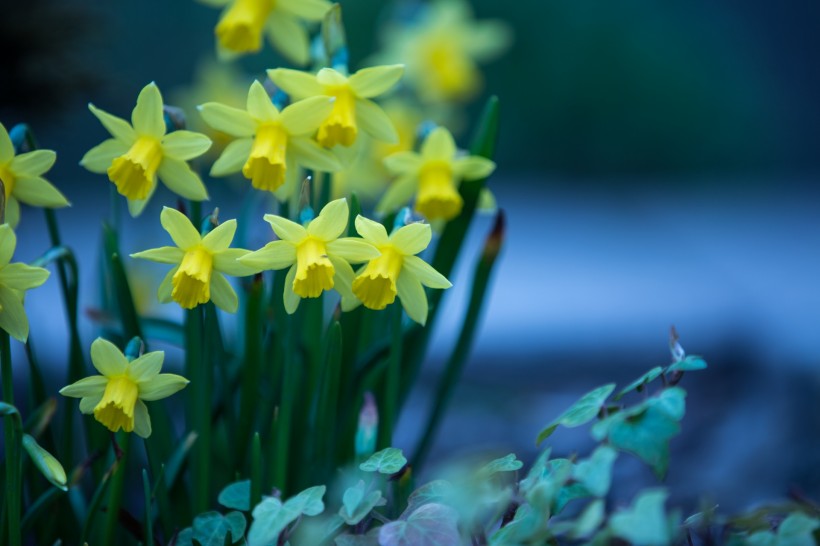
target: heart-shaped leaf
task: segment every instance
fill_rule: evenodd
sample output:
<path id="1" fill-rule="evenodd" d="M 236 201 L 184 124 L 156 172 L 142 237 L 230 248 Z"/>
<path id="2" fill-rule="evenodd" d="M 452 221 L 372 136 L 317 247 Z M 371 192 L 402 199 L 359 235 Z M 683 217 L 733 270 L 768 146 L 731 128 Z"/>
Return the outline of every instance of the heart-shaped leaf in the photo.
<path id="1" fill-rule="evenodd" d="M 400 520 L 389 523 L 379 529 L 379 546 L 458 546 L 462 544 L 457 525 L 458 514 L 454 509 L 444 505 L 435 503 L 430 503 L 422 506 L 410 514 L 406 520 Z"/>
<path id="2" fill-rule="evenodd" d="M 394 474 L 398 472 L 407 464 L 407 460 L 403 455 L 400 449 L 390 447 L 380 451 L 372 455 L 364 462 L 359 465 L 360 470 L 368 472 L 378 472 L 384 474 Z"/>

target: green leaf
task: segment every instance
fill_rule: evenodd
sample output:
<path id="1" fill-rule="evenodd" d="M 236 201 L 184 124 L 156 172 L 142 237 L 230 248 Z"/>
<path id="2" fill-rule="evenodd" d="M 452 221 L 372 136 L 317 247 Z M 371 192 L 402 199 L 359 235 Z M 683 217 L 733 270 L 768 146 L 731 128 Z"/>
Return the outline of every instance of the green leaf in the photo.
<path id="1" fill-rule="evenodd" d="M 357 485 L 349 488 L 343 493 L 342 506 L 338 513 L 348 525 L 356 525 L 370 513 L 376 506 L 380 506 L 386 504 L 386 500 L 382 498 L 381 491 L 377 490 L 366 493 L 366 486 L 364 481 L 360 480 Z"/>
<path id="2" fill-rule="evenodd" d="M 573 463 L 567 459 L 555 459 L 547 463 L 542 474 L 532 486 L 527 490 L 525 495 L 527 500 L 535 509 L 546 514 L 558 512 L 572 498 L 576 498 L 575 491 L 565 491 L 563 499 L 558 497 L 571 477 L 573 469 Z"/>
<path id="3" fill-rule="evenodd" d="M 639 494 L 632 507 L 619 511 L 610 518 L 610 528 L 615 535 L 631 543 L 635 546 L 665 546 L 671 543 L 673 536 L 665 512 L 664 505 L 668 493 L 662 489 L 648 489 Z"/>
<path id="4" fill-rule="evenodd" d="M 229 531 L 231 534 L 231 538 L 233 543 L 239 542 L 244 535 L 246 524 L 245 517 L 239 512 L 231 512 L 224 516 L 217 512 L 214 511 L 201 514 L 194 519 L 192 530 L 192 538 L 203 546 L 223 546 Z"/>
<path id="5" fill-rule="evenodd" d="M 244 480 L 228 484 L 220 493 L 218 497 L 218 501 L 221 505 L 234 510 L 246 511 L 250 511 L 250 480 Z"/>
<path id="6" fill-rule="evenodd" d="M 24 434 L 22 440 L 22 444 L 35 466 L 50 483 L 63 491 L 68 491 L 67 482 L 67 477 L 64 469 L 60 462 L 46 450 L 40 446 L 32 436 Z"/>
<path id="7" fill-rule="evenodd" d="M 173 544 L 176 546 L 193 546 L 193 528 L 185 528 L 177 534 L 176 539 Z"/>
<path id="8" fill-rule="evenodd" d="M 574 526 L 571 533 L 571 537 L 575 539 L 581 539 L 589 536 L 598 529 L 605 519 L 605 508 L 603 499 L 596 499 L 587 506 L 574 522 Z"/>
<path id="9" fill-rule="evenodd" d="M 777 532 L 777 546 L 813 546 L 815 542 L 813 534 L 820 526 L 820 520 L 814 518 L 802 513 L 797 512 L 788 516 L 779 526 Z"/>
<path id="10" fill-rule="evenodd" d="M 615 384 L 607 384 L 596 389 L 586 394 L 574 404 L 544 428 L 539 434 L 535 443 L 539 444 L 551 435 L 558 425 L 562 425 L 569 428 L 580 426 L 594 419 L 598 414 L 602 405 L 615 388 Z"/>
<path id="11" fill-rule="evenodd" d="M 379 528 L 375 528 L 365 535 L 356 535 L 346 534 L 340 535 L 335 538 L 335 542 L 336 546 L 379 546 L 379 541 L 378 536 Z"/>
<path id="12" fill-rule="evenodd" d="M 523 463 L 516 458 L 515 454 L 511 453 L 504 457 L 494 460 L 483 467 L 479 472 L 480 475 L 487 477 L 499 472 L 504 472 L 517 471 L 523 467 Z"/>
<path id="13" fill-rule="evenodd" d="M 422 506 L 409 515 L 406 520 L 400 520 L 389 523 L 381 527 L 379 533 L 379 545 L 384 546 L 456 546 L 462 543 L 457 525 L 458 513 L 452 508 L 438 503 L 431 503 Z"/>
<path id="14" fill-rule="evenodd" d="M 360 470 L 368 472 L 377 472 L 388 475 L 397 473 L 407 464 L 407 460 L 403 455 L 401 449 L 390 447 L 376 453 L 371 456 L 364 462 L 359 465 Z"/>
<path id="15" fill-rule="evenodd" d="M 454 492 L 454 488 L 452 484 L 445 480 L 435 480 L 423 485 L 410 494 L 407 503 L 407 511 L 409 512 L 422 505 L 434 502 L 436 503 L 449 504 L 447 501 L 452 498 Z"/>
<path id="16" fill-rule="evenodd" d="M 283 530 L 303 514 L 313 516 L 320 514 L 324 509 L 322 498 L 327 488 L 323 485 L 309 488 L 283 503 L 278 499 L 271 497 L 266 497 L 254 508 L 252 513 L 254 520 L 250 528 L 247 539 L 249 546 L 266 546 L 277 541 Z"/>
<path id="17" fill-rule="evenodd" d="M 635 389 L 639 392 L 642 391 L 645 386 L 663 373 L 663 367 L 657 366 L 644 374 L 619 392 L 614 398 L 614 400 L 618 400 Z"/>
<path id="18" fill-rule="evenodd" d="M 669 366 L 667 372 L 680 371 L 692 371 L 701 370 L 707 368 L 707 363 L 700 356 L 690 355 L 681 360 L 676 362 Z"/>
<path id="19" fill-rule="evenodd" d="M 617 452 L 613 449 L 607 446 L 600 446 L 593 453 L 591 457 L 576 464 L 573 470 L 573 478 L 584 486 L 593 496 L 602 497 L 606 495 L 609 490 L 611 482 L 612 467 L 614 462 L 617 457 Z"/>

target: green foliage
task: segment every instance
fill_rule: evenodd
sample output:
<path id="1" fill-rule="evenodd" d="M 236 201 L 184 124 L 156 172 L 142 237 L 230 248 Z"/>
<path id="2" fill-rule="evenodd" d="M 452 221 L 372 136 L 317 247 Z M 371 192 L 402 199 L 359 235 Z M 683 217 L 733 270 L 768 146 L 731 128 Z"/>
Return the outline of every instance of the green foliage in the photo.
<path id="1" fill-rule="evenodd" d="M 539 434 L 536 441 L 539 444 L 549 437 L 560 424 L 568 428 L 578 427 L 587 423 L 594 419 L 600 411 L 605 401 L 615 388 L 615 384 L 609 384 L 597 388 L 586 394 L 557 418 L 550 422 Z"/>
<path id="2" fill-rule="evenodd" d="M 339 510 L 339 514 L 348 525 L 355 525 L 362 521 L 375 507 L 385 505 L 387 500 L 383 498 L 381 491 L 377 490 L 368 492 L 364 481 L 360 480 L 355 486 L 347 488 L 344 493 L 342 500 L 342 505 Z"/>
<path id="3" fill-rule="evenodd" d="M 677 532 L 676 526 L 678 522 L 671 520 L 666 514 L 664 506 L 668 493 L 663 489 L 651 489 L 640 493 L 630 508 L 618 511 L 610 519 L 609 528 L 612 534 L 637 546 L 665 546 L 672 542 Z"/>
<path id="4" fill-rule="evenodd" d="M 251 484 L 250 480 L 244 480 L 227 485 L 219 494 L 218 501 L 224 507 L 236 510 L 245 511 L 249 511 L 251 506 Z"/>
<path id="5" fill-rule="evenodd" d="M 230 544 L 244 542 L 246 523 L 245 517 L 239 512 L 231 512 L 226 515 L 211 511 L 200 515 L 195 518 L 192 527 L 181 532 L 177 538 L 176 545 L 181 546 L 192 546 L 196 543 L 202 546 L 223 546 L 226 542 L 226 538 L 230 533 Z"/>
<path id="6" fill-rule="evenodd" d="M 390 447 L 377 452 L 371 456 L 364 462 L 359 465 L 360 469 L 367 472 L 378 472 L 382 474 L 394 474 L 398 472 L 407 464 L 407 460 L 399 449 Z"/>
<path id="7" fill-rule="evenodd" d="M 457 523 L 458 513 L 453 509 L 442 504 L 430 503 L 422 506 L 415 510 L 406 518 L 386 524 L 381 527 L 379 534 L 379 545 L 384 546 L 448 546 L 458 544 L 460 539 Z"/>

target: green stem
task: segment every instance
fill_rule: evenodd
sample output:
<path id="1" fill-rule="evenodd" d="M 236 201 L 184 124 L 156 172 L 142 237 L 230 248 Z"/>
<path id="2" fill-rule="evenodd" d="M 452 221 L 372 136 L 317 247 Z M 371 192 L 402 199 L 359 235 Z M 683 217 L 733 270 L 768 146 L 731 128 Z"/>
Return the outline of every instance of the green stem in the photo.
<path id="1" fill-rule="evenodd" d="M 291 316 L 284 316 L 282 322 L 282 341 L 285 346 L 283 366 L 283 378 L 280 396 L 280 403 L 274 425 L 275 446 L 274 459 L 274 475 L 273 484 L 285 494 L 288 490 L 288 468 L 291 434 L 291 421 L 297 386 L 299 382 L 299 376 L 298 361 L 293 358 L 293 350 L 291 346 Z"/>
<path id="2" fill-rule="evenodd" d="M 119 513 L 122 505 L 130 444 L 131 433 L 120 432 L 115 434 L 115 438 L 119 446 L 120 451 L 119 458 L 116 469 L 111 479 L 109 496 L 109 500 L 106 511 L 106 521 L 103 542 L 105 546 L 116 544 L 115 538 L 119 520 Z"/>
<path id="3" fill-rule="evenodd" d="M 396 422 L 398 417 L 397 412 L 400 384 L 403 346 L 402 309 L 401 305 L 394 303 L 390 311 L 391 315 L 391 346 L 383 387 L 383 394 L 379 410 L 380 416 L 379 422 L 378 449 L 383 449 L 391 446 Z"/>
<path id="4" fill-rule="evenodd" d="M 242 373 L 241 392 L 238 431 L 235 441 L 237 453 L 237 466 L 243 466 L 245 462 L 247 446 L 254 428 L 256 415 L 259 408 L 262 356 L 262 325 L 261 314 L 263 303 L 263 284 L 260 276 L 252 281 L 251 287 L 246 302 L 244 327 L 245 343 Z"/>
<path id="5" fill-rule="evenodd" d="M 194 515 L 206 511 L 209 504 L 210 494 L 210 462 L 211 400 L 210 396 L 211 370 L 205 361 L 203 345 L 205 341 L 202 306 L 186 311 L 185 328 L 186 332 L 185 339 L 186 344 L 185 361 L 186 375 L 192 380 L 187 403 L 188 421 L 197 433 L 197 439 L 191 455 L 192 479 L 192 507 Z"/>
<path id="6" fill-rule="evenodd" d="M 142 473 L 144 497 L 145 501 L 145 520 L 144 524 L 145 536 L 145 544 L 150 545 L 154 545 L 154 539 L 152 513 L 152 499 L 150 483 L 148 477 L 147 469 L 143 469 Z"/>
<path id="7" fill-rule="evenodd" d="M 252 509 L 261 501 L 262 481 L 261 477 L 262 473 L 262 459 L 261 440 L 258 432 L 253 435 L 251 458 L 251 474 L 250 497 L 250 508 Z"/>
<path id="8" fill-rule="evenodd" d="M 22 541 L 21 526 L 21 490 L 22 486 L 21 477 L 21 460 L 22 422 L 18 412 L 5 417 L 4 431 L 6 458 L 6 511 L 10 546 L 20 546 Z M 13 406 L 14 402 L 13 387 L 14 389 L 9 334 L 5 331 L 0 330 L 0 367 L 2 367 L 3 399 L 6 403 Z"/>

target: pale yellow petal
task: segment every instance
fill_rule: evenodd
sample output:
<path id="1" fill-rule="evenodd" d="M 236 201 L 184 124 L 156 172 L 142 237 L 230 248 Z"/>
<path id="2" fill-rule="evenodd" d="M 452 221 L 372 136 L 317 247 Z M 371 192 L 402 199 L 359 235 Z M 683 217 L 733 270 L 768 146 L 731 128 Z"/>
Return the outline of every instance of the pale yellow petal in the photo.
<path id="1" fill-rule="evenodd" d="M 268 243 L 262 248 L 239 258 L 239 262 L 247 266 L 260 270 L 276 270 L 283 269 L 292 265 L 296 262 L 296 253 L 295 246 L 289 242 L 281 240 Z"/>
<path id="2" fill-rule="evenodd" d="M 6 200 L 5 221 L 6 223 L 13 228 L 16 228 L 19 222 L 20 216 L 20 210 L 19 203 L 16 198 L 12 195 Z"/>
<path id="3" fill-rule="evenodd" d="M 108 382 L 108 378 L 101 375 L 96 375 L 84 378 L 76 382 L 62 388 L 58 393 L 64 396 L 76 398 L 90 397 L 102 395 Z"/>
<path id="4" fill-rule="evenodd" d="M 101 390 L 97 395 L 83 397 L 80 401 L 79 406 L 81 413 L 86 414 L 92 414 L 96 406 L 98 405 L 102 398 L 105 390 Z"/>
<path id="5" fill-rule="evenodd" d="M 22 292 L 42 285 L 50 277 L 50 272 L 44 268 L 31 266 L 23 263 L 12 263 L 0 268 L 0 284 L 12 289 Z"/>
<path id="6" fill-rule="evenodd" d="M 450 281 L 426 262 L 417 256 L 405 256 L 403 268 L 408 273 L 412 275 L 419 280 L 422 284 L 431 288 L 440 289 L 447 289 L 453 286 Z"/>
<path id="7" fill-rule="evenodd" d="M 390 155 L 384 158 L 383 162 L 386 168 L 393 174 L 417 174 L 423 163 L 421 157 L 417 152 L 411 151 L 402 151 Z"/>
<path id="8" fill-rule="evenodd" d="M 152 432 L 150 417 L 147 407 L 142 400 L 137 399 L 134 408 L 134 427 L 133 431 L 142 438 L 148 438 Z"/>
<path id="9" fill-rule="evenodd" d="M 294 64 L 303 65 L 307 64 L 310 59 L 309 46 L 309 39 L 307 30 L 298 19 L 287 13 L 280 11 L 270 18 L 266 27 L 267 35 L 273 47 Z"/>
<path id="10" fill-rule="evenodd" d="M 389 238 L 386 229 L 382 224 L 366 218 L 364 216 L 358 215 L 355 221 L 355 226 L 358 233 L 366 240 L 376 246 L 382 246 L 389 243 Z"/>
<path id="11" fill-rule="evenodd" d="M 212 274 L 210 291 L 211 301 L 219 308 L 229 313 L 236 313 L 238 306 L 238 297 L 226 277 L 216 270 Z"/>
<path id="12" fill-rule="evenodd" d="M 219 271 L 228 275 L 235 276 L 247 276 L 260 272 L 262 268 L 256 267 L 250 264 L 240 261 L 240 259 L 251 254 L 251 252 L 244 249 L 232 248 L 223 251 L 215 255 L 213 265 L 215 270 Z"/>
<path id="13" fill-rule="evenodd" d="M 47 171 L 52 167 L 56 160 L 56 152 L 49 150 L 37 150 L 30 152 L 21 154 L 14 157 L 7 167 L 14 173 L 16 177 L 31 176 L 39 176 Z"/>
<path id="14" fill-rule="evenodd" d="M 327 244 L 327 250 L 329 255 L 336 256 L 351 263 L 359 263 L 368 261 L 379 256 L 380 252 L 372 244 L 361 238 L 348 237 L 338 239 Z"/>
<path id="15" fill-rule="evenodd" d="M 356 100 L 356 120 L 363 131 L 378 140 L 393 144 L 397 143 L 399 139 L 398 134 L 392 122 L 382 108 L 372 101 L 365 99 Z"/>
<path id="16" fill-rule="evenodd" d="M 283 110 L 281 114 L 281 122 L 290 135 L 301 136 L 310 134 L 317 130 L 321 123 L 325 121 L 332 111 L 333 107 L 334 98 L 325 96 L 316 96 L 301 100 L 290 105 Z"/>
<path id="17" fill-rule="evenodd" d="M 289 314 L 295 313 L 301 301 L 301 297 L 293 291 L 293 285 L 297 267 L 295 265 L 290 268 L 287 274 L 284 284 L 284 291 L 283 298 L 285 310 Z"/>
<path id="18" fill-rule="evenodd" d="M 456 152 L 456 145 L 450 132 L 446 128 L 439 126 L 432 130 L 423 143 L 421 147 L 421 155 L 426 160 L 441 160 L 448 161 L 452 160 Z"/>
<path id="19" fill-rule="evenodd" d="M 324 86 L 346 86 L 348 83 L 348 79 L 341 73 L 335 69 L 326 67 L 321 69 L 317 74 L 317 81 Z"/>
<path id="20" fill-rule="evenodd" d="M 454 174 L 458 179 L 473 180 L 478 180 L 486 178 L 494 171 L 496 166 L 494 162 L 486 158 L 478 156 L 469 156 L 455 159 L 453 166 Z"/>
<path id="21" fill-rule="evenodd" d="M 149 381 L 158 375 L 162 367 L 165 355 L 163 351 L 154 351 L 142 355 L 130 362 L 128 373 L 131 378 L 139 384 Z"/>
<path id="22" fill-rule="evenodd" d="M 296 162 L 301 166 L 314 170 L 325 172 L 335 172 L 341 170 L 342 166 L 336 156 L 328 150 L 318 145 L 315 141 L 305 138 L 295 138 L 290 140 L 291 152 Z"/>
<path id="23" fill-rule="evenodd" d="M 198 201 L 207 200 L 209 197 L 206 189 L 201 179 L 190 167 L 186 162 L 181 160 L 170 157 L 164 157 L 157 172 L 159 178 L 170 190 L 184 198 Z"/>
<path id="24" fill-rule="evenodd" d="M 92 363 L 97 370 L 104 376 L 109 377 L 125 373 L 128 365 L 128 361 L 122 352 L 111 342 L 99 337 L 92 343 L 90 352 Z"/>
<path id="25" fill-rule="evenodd" d="M 14 147 L 7 130 L 4 125 L 0 122 L 0 163 L 5 163 L 12 159 L 15 154 Z"/>
<path id="26" fill-rule="evenodd" d="M 123 119 L 108 113 L 100 109 L 96 108 L 93 104 L 89 103 L 89 110 L 94 114 L 113 137 L 121 141 L 127 145 L 131 145 L 137 138 L 137 134 L 128 122 Z"/>
<path id="27" fill-rule="evenodd" d="M 403 273 L 399 275 L 396 287 L 401 304 L 408 316 L 414 321 L 424 326 L 426 322 L 429 309 L 427 298 L 423 287 L 419 281 L 410 275 Z"/>
<path id="28" fill-rule="evenodd" d="M 325 0 L 277 0 L 276 7 L 291 14 L 303 19 L 313 21 L 320 21 L 331 7 L 331 3 Z"/>
<path id="29" fill-rule="evenodd" d="M 210 102 L 200 105 L 198 108 L 203 119 L 212 129 L 237 137 L 250 137 L 254 135 L 258 124 L 253 119 L 247 111 L 215 102 Z"/>
<path id="30" fill-rule="evenodd" d="M 377 66 L 363 69 L 350 76 L 348 80 L 349 84 L 357 97 L 364 98 L 371 98 L 384 94 L 394 86 L 401 78 L 404 72 L 404 65 L 400 64 Z"/>
<path id="31" fill-rule="evenodd" d="M 418 186 L 418 180 L 415 174 L 411 174 L 400 177 L 393 182 L 383 196 L 376 207 L 376 212 L 383 215 L 393 212 L 398 209 L 409 204 Z"/>
<path id="32" fill-rule="evenodd" d="M 163 137 L 161 144 L 164 155 L 170 157 L 180 160 L 190 160 L 203 154 L 209 149 L 212 144 L 210 138 L 200 133 L 184 130 L 178 130 L 170 133 Z"/>
<path id="33" fill-rule="evenodd" d="M 327 242 L 337 239 L 347 228 L 349 216 L 349 208 L 345 198 L 341 198 L 330 202 L 323 208 L 318 216 L 310 222 L 307 228 L 307 233 L 312 236 Z"/>
<path id="34" fill-rule="evenodd" d="M 163 111 L 163 101 L 159 90 L 155 83 L 153 82 L 143 88 L 138 97 L 136 105 L 132 112 L 132 125 L 137 134 L 160 138 L 166 133 L 166 126 Z"/>
<path id="35" fill-rule="evenodd" d="M 185 252 L 177 246 L 166 246 L 164 247 L 156 248 L 130 254 L 131 258 L 145 259 L 156 262 L 171 264 L 179 264 L 183 259 Z"/>
<path id="36" fill-rule="evenodd" d="M 173 281 L 173 277 L 180 267 L 178 266 L 171 269 L 166 275 L 160 285 L 157 293 L 159 303 L 169 303 L 172 301 Z"/>
<path id="37" fill-rule="evenodd" d="M 414 223 L 402 227 L 394 232 L 390 236 L 390 242 L 401 252 L 405 255 L 415 255 L 427 248 L 431 242 L 432 236 L 432 230 L 429 224 L 418 223 Z"/>
<path id="38" fill-rule="evenodd" d="M 278 110 L 273 104 L 270 97 L 262 84 L 256 79 L 251 85 L 247 96 L 246 107 L 249 115 L 259 122 L 268 123 L 277 121 L 281 115 Z"/>
<path id="39" fill-rule="evenodd" d="M 253 138 L 242 138 L 227 145 L 220 156 L 211 168 L 210 175 L 216 177 L 220 177 L 225 176 L 239 172 L 249 157 L 253 142 Z"/>
<path id="40" fill-rule="evenodd" d="M 100 174 L 105 173 L 112 163 L 114 159 L 125 154 L 130 147 L 122 141 L 115 138 L 111 138 L 104 141 L 87 152 L 80 161 L 80 165 L 92 172 Z"/>
<path id="41" fill-rule="evenodd" d="M 352 291 L 352 283 L 355 275 L 349 262 L 338 256 L 330 255 L 329 259 L 334 267 L 334 289 L 342 296 L 343 301 L 350 298 L 357 299 Z"/>
<path id="42" fill-rule="evenodd" d="M 169 234 L 177 246 L 183 250 L 187 250 L 201 242 L 201 237 L 199 233 L 188 218 L 178 210 L 168 207 L 163 207 L 160 218 L 162 226 Z"/>
<path id="43" fill-rule="evenodd" d="M 25 176 L 18 179 L 15 184 L 13 191 L 13 195 L 20 201 L 29 205 L 41 207 L 57 208 L 69 206 L 70 204 L 63 194 L 49 182 L 43 178 L 38 176 L 34 177 Z"/>
<path id="44" fill-rule="evenodd" d="M 307 72 L 291 69 L 279 68 L 277 69 L 271 69 L 267 71 L 268 76 L 277 86 L 297 100 L 318 95 L 324 95 L 324 88 L 318 81 L 316 76 Z"/>
<path id="45" fill-rule="evenodd" d="M 0 225 L 0 266 L 3 266 L 9 263 L 15 251 L 17 239 L 16 235 L 11 226 L 7 224 Z"/>
<path id="46" fill-rule="evenodd" d="M 264 218 L 272 227 L 277 236 L 281 239 L 295 244 L 301 242 L 307 235 L 307 230 L 302 226 L 288 219 L 276 215 L 266 214 Z"/>
<path id="47" fill-rule="evenodd" d="M 149 193 L 145 199 L 139 200 L 128 199 L 127 202 L 128 210 L 130 215 L 135 218 L 141 215 L 147 205 L 148 202 L 153 195 L 156 190 L 157 184 L 153 184 L 149 191 Z"/>
<path id="48" fill-rule="evenodd" d="M 150 380 L 139 385 L 139 399 L 146 401 L 153 401 L 165 398 L 177 392 L 185 387 L 189 382 L 186 378 L 173 374 L 158 374 Z"/>
<path id="49" fill-rule="evenodd" d="M 10 336 L 19 341 L 25 342 L 29 333 L 29 323 L 19 294 L 4 286 L 0 286 L 0 328 L 6 331 Z"/>
<path id="50" fill-rule="evenodd" d="M 233 218 L 218 225 L 202 238 L 202 246 L 209 250 L 214 254 L 221 252 L 227 249 L 233 240 L 237 226 L 237 221 Z"/>

